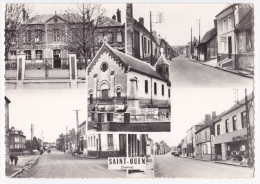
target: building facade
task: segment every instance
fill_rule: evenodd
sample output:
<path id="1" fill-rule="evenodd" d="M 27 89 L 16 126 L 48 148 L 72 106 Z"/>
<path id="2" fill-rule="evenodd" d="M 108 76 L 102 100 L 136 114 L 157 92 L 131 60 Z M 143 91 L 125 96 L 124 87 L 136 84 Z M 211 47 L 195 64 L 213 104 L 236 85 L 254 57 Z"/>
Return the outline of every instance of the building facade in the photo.
<path id="1" fill-rule="evenodd" d="M 168 124 L 170 117 L 170 105 L 171 83 L 169 80 L 169 64 L 163 54 L 158 60 L 154 67 L 149 64 L 121 52 L 114 49 L 105 41 L 103 45 L 97 54 L 93 59 L 87 68 L 88 74 L 88 109 L 89 115 L 88 120 L 88 124 L 96 123 L 96 131 L 126 131 L 128 130 L 133 131 L 138 128 L 138 124 L 131 124 L 131 122 L 155 122 L 152 124 L 147 124 L 143 126 L 144 130 L 139 131 L 160 131 L 160 127 L 163 131 L 167 131 L 170 128 Z M 120 122 L 126 122 L 123 124 Z"/>
<path id="2" fill-rule="evenodd" d="M 10 148 L 10 152 L 13 153 L 21 153 L 26 150 L 25 144 L 26 142 L 26 137 L 21 130 L 17 130 L 13 127 L 11 127 L 9 136 L 10 144 L 9 142 Z"/>

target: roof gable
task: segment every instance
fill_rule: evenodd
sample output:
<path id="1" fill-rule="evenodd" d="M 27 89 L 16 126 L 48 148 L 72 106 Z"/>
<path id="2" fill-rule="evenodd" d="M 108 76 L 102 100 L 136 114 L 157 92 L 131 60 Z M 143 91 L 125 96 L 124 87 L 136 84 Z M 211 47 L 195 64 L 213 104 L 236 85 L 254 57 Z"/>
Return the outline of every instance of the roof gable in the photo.
<path id="1" fill-rule="evenodd" d="M 253 9 L 251 9 L 240 21 L 236 26 L 236 28 L 238 28 L 244 26 L 248 24 L 253 23 Z"/>
<path id="2" fill-rule="evenodd" d="M 213 28 L 207 32 L 205 34 L 200 42 L 201 44 L 204 43 L 208 42 L 209 41 L 215 36 L 217 35 L 217 28 L 215 27 Z"/>

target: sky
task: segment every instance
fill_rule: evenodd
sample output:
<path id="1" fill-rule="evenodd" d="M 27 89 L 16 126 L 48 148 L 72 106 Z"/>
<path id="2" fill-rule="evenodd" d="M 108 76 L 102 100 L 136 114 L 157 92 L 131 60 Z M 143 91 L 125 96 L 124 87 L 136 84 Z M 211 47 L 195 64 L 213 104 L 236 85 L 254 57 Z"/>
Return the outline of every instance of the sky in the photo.
<path id="1" fill-rule="evenodd" d="M 150 31 L 150 23 L 149 19 L 151 10 L 152 14 L 152 22 L 157 22 L 157 12 L 164 12 L 164 22 L 159 24 L 153 23 L 153 29 L 170 43 L 170 45 L 187 45 L 191 38 L 191 27 L 192 29 L 192 35 L 198 38 L 199 34 L 198 19 L 200 19 L 200 38 L 202 39 L 203 35 L 208 31 L 214 27 L 213 21 L 218 13 L 228 5 L 226 4 L 217 3 L 213 4 L 182 4 L 178 3 L 164 4 L 145 4 L 133 3 L 133 17 L 137 20 L 139 20 L 139 17 L 143 17 L 145 26 Z M 64 13 L 68 7 L 73 8 L 74 4 L 33 4 L 33 15 L 38 14 L 54 14 L 55 12 L 60 13 Z M 120 3 L 122 4 L 102 4 L 102 6 L 106 11 L 105 16 L 112 17 L 116 13 L 117 9 L 121 9 L 121 15 L 122 23 L 125 23 L 126 11 L 126 4 Z"/>
<path id="2" fill-rule="evenodd" d="M 34 135 L 38 138 L 44 137 L 43 141 L 50 142 L 55 142 L 59 135 L 66 132 L 66 126 L 68 126 L 68 130 L 76 127 L 76 112 L 72 110 L 79 110 L 79 124 L 86 120 L 87 114 L 87 100 L 85 90 L 65 90 L 7 90 L 5 94 L 11 101 L 9 108 L 9 113 L 10 119 L 9 123 L 10 129 L 13 125 L 17 130 L 22 130 L 27 139 L 31 139 L 31 133 L 30 131 L 32 123 L 34 126 Z"/>
<path id="3" fill-rule="evenodd" d="M 198 123 L 205 118 L 205 114 L 212 114 L 213 111 L 216 111 L 217 115 L 228 109 L 234 105 L 234 101 L 236 96 L 233 88 L 174 88 L 173 91 L 171 106 L 172 106 L 172 114 L 171 133 L 159 133 L 161 134 L 153 133 L 148 134 L 153 140 L 158 142 L 163 140 L 170 146 L 177 146 L 186 135 L 186 131 L 194 125 Z M 245 89 L 239 88 L 237 97 L 242 100 L 245 96 Z M 251 93 L 253 89 L 247 89 L 247 94 Z"/>

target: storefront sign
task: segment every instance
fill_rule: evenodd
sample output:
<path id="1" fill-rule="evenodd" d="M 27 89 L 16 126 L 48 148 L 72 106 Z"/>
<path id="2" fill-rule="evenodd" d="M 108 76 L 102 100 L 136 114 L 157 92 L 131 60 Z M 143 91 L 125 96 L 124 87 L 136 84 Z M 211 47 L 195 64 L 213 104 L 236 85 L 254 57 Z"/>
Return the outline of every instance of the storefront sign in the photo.
<path id="1" fill-rule="evenodd" d="M 96 110 L 104 110 L 109 111 L 120 110 L 124 110 L 124 105 L 97 105 L 96 108 Z"/>
<path id="2" fill-rule="evenodd" d="M 108 169 L 115 170 L 146 170 L 146 157 L 109 157 L 108 160 Z"/>
<path id="3" fill-rule="evenodd" d="M 239 135 L 241 136 L 232 137 L 232 141 L 234 141 L 243 140 L 247 138 L 247 135 Z"/>
<path id="4" fill-rule="evenodd" d="M 154 114 L 158 115 L 158 108 L 141 108 L 141 113 L 143 114 L 147 114 L 154 115 Z"/>

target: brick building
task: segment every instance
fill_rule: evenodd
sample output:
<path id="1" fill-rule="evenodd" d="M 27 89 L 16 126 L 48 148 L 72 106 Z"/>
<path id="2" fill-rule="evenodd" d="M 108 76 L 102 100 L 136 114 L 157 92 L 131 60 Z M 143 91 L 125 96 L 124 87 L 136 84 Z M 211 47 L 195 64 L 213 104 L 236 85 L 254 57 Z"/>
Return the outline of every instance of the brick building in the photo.
<path id="1" fill-rule="evenodd" d="M 88 73 L 88 109 L 89 115 L 88 120 L 88 124 L 93 124 L 92 129 L 93 127 L 100 131 L 133 131 L 136 129 L 140 128 L 138 131 L 156 131 L 160 131 L 160 127 L 164 131 L 170 131 L 170 97 L 171 83 L 169 80 L 169 63 L 162 54 L 156 63 L 153 67 L 149 64 L 114 49 L 105 41 L 103 45 L 97 54 L 90 63 L 87 69 Z M 141 129 L 141 122 L 144 122 L 143 126 L 143 130 Z M 153 122 L 154 123 L 146 124 L 149 122 Z"/>

